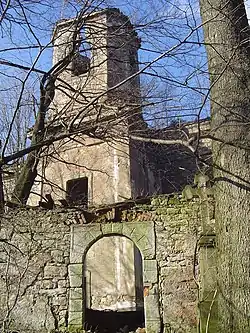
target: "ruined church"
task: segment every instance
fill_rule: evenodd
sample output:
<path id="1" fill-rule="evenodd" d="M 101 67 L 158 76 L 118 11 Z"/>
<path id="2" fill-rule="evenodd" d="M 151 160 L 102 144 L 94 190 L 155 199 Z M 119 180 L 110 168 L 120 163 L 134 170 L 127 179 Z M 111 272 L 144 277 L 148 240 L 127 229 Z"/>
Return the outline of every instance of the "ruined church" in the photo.
<path id="1" fill-rule="evenodd" d="M 193 183 L 195 173 L 199 167 L 195 159 L 188 149 L 177 144 L 170 147 L 132 138 L 137 136 L 148 138 L 176 138 L 181 133 L 195 138 L 200 130 L 195 123 L 186 124 L 180 128 L 172 127 L 165 130 L 153 130 L 144 122 L 139 74 L 138 52 L 141 42 L 129 19 L 117 9 L 107 9 L 82 17 L 80 21 L 75 18 L 58 22 L 53 33 L 53 66 L 72 54 L 71 62 L 58 75 L 55 82 L 55 94 L 49 110 L 47 131 L 49 135 L 74 130 L 74 136 L 63 138 L 42 152 L 38 170 L 38 176 L 32 190 L 27 207 L 11 209 L 2 217 L 0 235 L 7 242 L 0 245 L 0 290 L 2 297 L 0 303 L 0 322 L 11 330 L 18 327 L 21 332 L 72 332 L 127 333 L 131 332 L 164 333 L 196 333 L 198 328 L 203 332 L 214 329 L 216 318 L 216 303 L 213 297 L 215 288 L 215 265 L 213 203 L 212 190 L 197 181 L 195 189 L 191 186 L 181 194 L 184 185 Z M 207 154 L 209 142 L 201 142 L 201 147 Z M 206 132 L 208 124 L 204 122 L 199 124 Z M 50 200 L 53 204 L 51 209 L 45 209 Z"/>
<path id="2" fill-rule="evenodd" d="M 195 159 L 188 149 L 179 145 L 165 147 L 131 139 L 131 133 L 140 136 L 170 138 L 180 138 L 184 130 L 192 137 L 198 132 L 197 124 L 189 124 L 177 131 L 175 127 L 160 131 L 150 129 L 143 119 L 142 101 L 140 87 L 138 52 L 141 42 L 129 19 L 117 9 L 109 9 L 87 15 L 78 23 L 77 19 L 63 20 L 56 25 L 53 36 L 54 43 L 53 60 L 54 66 L 73 52 L 74 56 L 67 68 L 57 76 L 55 94 L 49 112 L 47 131 L 59 133 L 67 129 L 72 129 L 80 134 L 54 143 L 41 157 L 39 174 L 28 203 L 35 205 L 49 194 L 55 202 L 66 200 L 69 205 L 77 205 L 93 206 L 112 203 L 155 194 L 178 192 L 188 183 L 192 183 L 197 167 Z"/>

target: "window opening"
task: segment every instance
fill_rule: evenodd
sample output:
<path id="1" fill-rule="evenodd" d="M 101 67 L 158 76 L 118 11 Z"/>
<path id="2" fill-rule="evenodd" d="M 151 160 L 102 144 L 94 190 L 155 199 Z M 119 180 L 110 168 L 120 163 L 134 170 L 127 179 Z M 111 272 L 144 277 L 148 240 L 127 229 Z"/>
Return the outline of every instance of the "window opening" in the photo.
<path id="1" fill-rule="evenodd" d="M 86 177 L 81 177 L 83 178 L 72 179 L 67 181 L 66 186 L 66 199 L 69 205 L 79 205 L 87 207 L 88 203 L 88 178 Z"/>
<path id="2" fill-rule="evenodd" d="M 90 69 L 91 49 L 91 45 L 87 42 L 84 28 L 82 28 L 79 34 L 79 41 L 77 46 L 77 50 L 72 60 L 72 74 L 75 76 L 79 76 L 79 75 L 87 73 Z"/>

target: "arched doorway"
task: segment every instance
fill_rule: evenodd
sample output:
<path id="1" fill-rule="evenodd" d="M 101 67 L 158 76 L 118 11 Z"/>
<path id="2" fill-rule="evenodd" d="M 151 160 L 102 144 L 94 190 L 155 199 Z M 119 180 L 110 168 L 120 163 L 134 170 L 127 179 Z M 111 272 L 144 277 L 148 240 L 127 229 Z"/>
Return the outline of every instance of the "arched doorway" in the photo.
<path id="1" fill-rule="evenodd" d="M 70 263 L 68 267 L 69 283 L 70 284 L 69 295 L 68 327 L 73 330 L 81 329 L 86 321 L 85 312 L 87 301 L 85 294 L 87 280 L 84 276 L 84 265 L 86 256 L 90 248 L 98 241 L 106 237 L 119 235 L 131 240 L 137 247 L 140 251 L 143 261 L 144 305 L 146 333 L 159 333 L 161 329 L 158 288 L 158 271 L 157 266 L 154 222 L 146 221 L 141 222 L 111 223 L 101 224 L 97 223 L 82 225 L 72 225 L 71 230 Z M 101 258 L 105 258 L 105 253 L 99 253 Z"/>
<path id="2" fill-rule="evenodd" d="M 94 331 L 98 328 L 98 332 L 102 333 L 106 332 L 113 333 L 125 331 L 134 331 L 139 327 L 145 327 L 143 293 L 143 280 L 142 257 L 140 252 L 132 240 L 124 236 L 118 235 L 109 235 L 103 237 L 95 242 L 88 250 L 86 254 L 83 267 L 84 271 L 84 282 L 83 286 L 84 290 L 85 329 Z"/>

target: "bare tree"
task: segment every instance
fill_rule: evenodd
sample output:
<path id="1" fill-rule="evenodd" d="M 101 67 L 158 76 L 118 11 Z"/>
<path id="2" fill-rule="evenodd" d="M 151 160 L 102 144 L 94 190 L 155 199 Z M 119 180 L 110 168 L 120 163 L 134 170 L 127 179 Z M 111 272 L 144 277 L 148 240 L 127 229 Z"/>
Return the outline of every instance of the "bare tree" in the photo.
<path id="1" fill-rule="evenodd" d="M 66 14 L 68 10 L 74 8 L 76 16 L 73 22 L 75 38 L 74 46 L 66 57 L 61 57 L 50 70 L 45 71 L 37 67 L 44 53 L 52 47 L 51 39 L 42 44 L 41 32 L 45 29 L 39 24 L 34 25 L 34 15 L 44 7 L 44 19 L 53 21 L 50 13 L 48 17 L 48 12 L 51 8 L 46 1 L 40 3 L 31 1 L 24 5 L 17 1 L 13 6 L 6 3 L 2 19 L 6 24 L 5 31 L 10 32 L 10 20 L 8 14 L 15 10 L 18 15 L 13 22 L 22 28 L 26 35 L 30 35 L 34 43 L 27 42 L 27 46 L 20 45 L 12 48 L 3 49 L 1 54 L 15 50 L 20 52 L 24 49 L 30 50 L 31 62 L 29 66 L 20 62 L 2 59 L 1 64 L 8 70 L 26 71 L 24 77 L 21 81 L 19 97 L 17 101 L 2 150 L 2 165 L 7 164 L 28 154 L 13 193 L 12 200 L 17 203 L 26 203 L 32 186 L 36 177 L 39 157 L 45 147 L 50 146 L 54 142 L 84 134 L 103 140 L 109 141 L 117 137 L 118 131 L 118 141 L 127 135 L 118 130 L 117 124 L 130 123 L 131 129 L 133 126 L 132 140 L 140 142 L 163 143 L 167 145 L 184 145 L 193 153 L 197 154 L 197 142 L 193 145 L 193 137 L 188 137 L 180 131 L 180 136 L 174 139 L 169 134 L 169 139 L 158 137 L 148 138 L 150 133 L 145 132 L 145 123 L 142 127 L 141 107 L 144 106 L 143 115 L 149 125 L 156 121 L 161 122 L 163 126 L 178 118 L 196 119 L 200 117 L 205 105 L 202 98 L 194 114 L 190 101 L 188 106 L 183 103 L 187 98 L 191 99 L 191 94 L 202 95 L 206 100 L 206 93 L 193 84 L 199 80 L 197 74 L 201 70 L 195 66 L 188 66 L 189 55 L 194 51 L 199 40 L 199 26 L 196 22 L 195 14 L 190 5 L 185 8 L 165 2 L 166 12 L 160 16 L 156 13 L 159 5 L 155 3 L 155 10 L 150 12 L 148 7 L 146 16 L 139 14 L 136 26 L 138 30 L 147 41 L 142 51 L 140 68 L 127 77 L 105 90 L 97 92 L 92 96 L 82 93 L 66 81 L 62 73 L 71 64 L 78 62 L 82 51 L 86 51 L 87 45 L 81 50 L 79 49 L 80 35 L 82 31 L 83 17 L 87 17 L 93 10 L 102 9 L 103 5 L 97 2 L 91 2 L 85 5 L 72 2 L 65 2 L 61 13 Z M 42 76 L 38 101 L 36 108 L 36 121 L 30 146 L 7 155 L 11 135 L 24 95 L 24 91 L 29 80 L 37 80 L 37 75 Z M 141 96 L 139 100 L 119 102 L 119 115 L 114 105 L 118 102 L 115 97 L 109 106 L 110 110 L 108 116 L 100 117 L 103 108 L 107 107 L 102 102 L 103 97 L 113 94 L 137 78 L 141 74 L 142 82 Z M 57 116 L 51 118 L 44 124 L 48 108 L 54 99 L 54 94 L 63 89 L 69 100 Z M 173 73 L 166 71 L 166 66 L 173 58 L 176 65 L 181 62 L 187 65 L 187 72 L 184 78 L 173 79 Z M 47 132 L 67 113 L 70 108 L 79 109 L 71 119 L 70 123 L 63 125 L 60 133 Z M 181 28 L 173 28 L 171 34 L 166 38 L 168 28 L 162 28 L 163 21 L 171 22 L 174 18 Z M 133 118 L 128 113 L 127 108 L 134 109 L 133 115 L 138 114 L 138 117 Z M 89 119 L 94 107 L 96 114 L 95 119 Z M 183 89 L 184 93 L 189 97 L 180 97 Z M 98 31 L 93 31 L 92 40 Z M 180 36 L 174 36 L 178 29 Z M 157 39 L 152 38 L 151 30 Z M 174 86 L 174 90 L 169 88 L 170 84 Z M 52 85 L 57 81 L 56 88 Z M 166 50 L 166 40 L 169 46 Z M 96 47 L 103 48 L 102 44 Z M 160 83 L 163 88 L 158 88 Z M 71 48 L 70 44 L 65 48 Z M 34 57 L 34 49 L 37 53 Z M 189 40 L 195 38 L 194 42 Z M 121 32 L 117 31 L 117 35 Z"/>
<path id="2" fill-rule="evenodd" d="M 48 156 L 68 165 L 78 163 L 68 161 L 59 152 L 59 148 L 63 151 L 69 142 L 86 148 L 83 137 L 93 138 L 110 145 L 114 142 L 119 143 L 129 138 L 137 143 L 172 146 L 178 151 L 182 148 L 192 156 L 211 166 L 210 160 L 205 160 L 198 153 L 203 140 L 213 139 L 213 161 L 216 196 L 216 214 L 218 241 L 218 290 L 221 327 L 219 332 L 249 332 L 249 287 L 249 248 L 247 243 L 249 234 L 249 173 L 248 169 L 249 133 L 248 89 L 249 31 L 243 1 L 199 1 L 203 23 L 198 15 L 197 1 L 182 2 L 158 1 L 152 3 L 133 1 L 125 9 L 131 16 L 142 40 L 138 69 L 112 85 L 87 94 L 73 84 L 65 79 L 64 73 L 70 70 L 77 76 L 77 72 L 88 68 L 88 43 L 81 43 L 84 36 L 83 24 L 92 13 L 117 2 L 105 3 L 101 1 L 65 1 L 63 6 L 45 1 L 2 1 L 0 11 L 1 30 L 5 37 L 5 46 L 0 50 L 1 80 L 1 128 L 2 154 L 0 165 L 5 173 L 6 167 L 22 159 L 22 167 L 18 167 L 18 176 L 12 198 L 13 203 L 26 203 L 37 175 L 46 176 L 37 168 L 41 159 Z M 52 40 L 46 32 L 52 29 L 58 19 L 65 17 L 69 14 L 74 17 L 69 30 L 73 35 L 73 44 L 64 40 L 66 53 L 57 59 L 53 65 L 46 63 L 51 56 L 51 50 L 60 38 Z M 119 98 L 124 87 L 140 77 L 142 89 L 128 100 Z M 201 119 L 209 114 L 209 101 L 212 109 L 212 129 L 204 134 L 201 130 Z M 63 106 L 53 113 L 57 93 L 62 93 L 66 97 Z M 195 136 L 187 132 L 183 122 L 197 120 Z M 16 97 L 8 104 L 4 97 L 14 88 Z M 31 141 L 27 145 L 25 133 L 28 126 L 32 127 Z M 27 116 L 23 121 L 19 120 L 27 108 Z M 204 48 L 204 44 L 207 48 L 208 68 Z M 98 27 L 100 34 L 108 27 Z M 1 190 L 0 199 L 3 205 L 4 198 Z M 203 27 L 205 38 L 204 43 L 201 32 Z M 96 30 L 89 38 L 95 39 Z M 113 35 L 122 33 L 118 28 Z M 176 125 L 162 131 L 165 126 Z M 103 44 L 95 48 L 105 49 Z M 210 74 L 210 89 L 207 83 Z M 123 128 L 126 123 L 129 132 Z M 102 67 L 101 63 L 92 66 Z M 114 59 L 117 65 L 120 59 Z"/>
<path id="3" fill-rule="evenodd" d="M 131 16 L 142 40 L 138 69 L 109 88 L 86 94 L 66 80 L 63 73 L 80 58 L 87 67 L 86 57 L 89 45 L 79 48 L 84 18 L 90 16 L 92 12 L 111 5 L 117 5 L 115 1 L 107 3 L 95 1 L 65 1 L 63 6 L 45 1 L 2 1 L 0 11 L 1 32 L 5 34 L 6 44 L 1 51 L 1 93 L 7 93 L 13 86 L 18 93 L 11 107 L 2 101 L 2 120 L 8 117 L 8 128 L 2 132 L 2 155 L 1 168 L 21 158 L 25 160 L 14 189 L 13 202 L 26 203 L 37 173 L 40 156 L 53 155 L 67 163 L 58 153 L 58 147 L 64 149 L 67 142 L 85 145 L 81 139 L 85 136 L 110 143 L 113 139 L 118 143 L 129 137 L 139 143 L 184 147 L 199 160 L 199 148 L 204 140 L 213 139 L 213 161 L 216 196 L 216 212 L 218 243 L 218 290 L 221 325 L 220 332 L 249 332 L 249 287 L 249 249 L 248 245 L 249 225 L 249 119 L 248 63 L 249 59 L 249 29 L 243 0 L 199 1 L 203 23 L 199 20 L 197 1 L 182 2 L 158 1 L 152 3 L 133 1 L 125 9 Z M 73 11 L 75 17 L 72 21 L 74 43 L 65 47 L 71 49 L 51 66 L 43 63 L 51 57 L 52 41 L 46 34 L 49 25 L 51 30 L 56 21 Z M 31 86 L 34 92 L 28 103 L 35 111 L 34 122 L 31 144 L 13 146 L 14 128 L 21 125 L 18 119 L 25 104 L 27 93 Z M 114 93 L 136 79 L 140 74 L 141 90 L 131 100 L 121 101 Z M 173 127 L 165 133 L 152 131 L 155 125 L 160 129 L 174 122 L 180 125 L 186 120 L 197 120 L 197 129 L 195 137 L 189 133 L 181 126 L 176 126 L 178 135 L 172 135 Z M 48 118 L 48 110 L 54 108 L 55 94 L 62 91 L 68 100 L 59 111 Z M 212 129 L 203 134 L 200 127 L 202 117 L 209 115 L 209 102 L 212 110 Z M 129 124 L 130 132 L 122 130 L 124 123 Z M 109 105 L 104 97 L 113 95 Z M 204 44 L 207 50 L 208 66 L 205 54 Z M 201 32 L 203 27 L 205 38 L 204 43 Z M 73 108 L 75 113 L 66 119 Z M 209 160 L 202 159 L 204 163 L 209 164 Z M 208 84 L 208 73 L 210 77 L 210 88 Z M 92 38 L 97 36 L 94 30 Z M 104 25 L 99 31 L 104 31 Z M 3 192 L 0 197 L 3 202 Z"/>

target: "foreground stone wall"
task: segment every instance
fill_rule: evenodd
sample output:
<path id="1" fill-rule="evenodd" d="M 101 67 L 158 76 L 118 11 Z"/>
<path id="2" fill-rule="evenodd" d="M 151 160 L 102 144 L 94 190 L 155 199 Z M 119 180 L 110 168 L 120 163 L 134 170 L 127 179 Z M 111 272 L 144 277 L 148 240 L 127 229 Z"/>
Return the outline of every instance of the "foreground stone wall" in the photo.
<path id="1" fill-rule="evenodd" d="M 176 199 L 172 204 L 171 199 L 167 206 L 162 200 L 156 211 L 158 217 L 155 223 L 156 241 L 156 254 L 159 270 L 159 276 L 160 298 L 162 321 L 166 332 L 196 332 L 197 320 L 198 289 L 195 283 L 193 269 L 197 267 L 198 262 L 194 262 L 194 256 L 196 243 L 201 231 L 200 226 L 201 217 L 199 205 L 195 201 L 186 205 Z"/>
<path id="2" fill-rule="evenodd" d="M 68 274 L 68 269 L 70 250 L 70 228 L 69 224 L 73 223 L 73 215 L 68 213 L 49 211 L 45 211 L 38 209 L 22 209 L 10 211 L 1 218 L 0 237 L 0 295 L 1 293 L 0 319 L 1 323 L 5 320 L 5 326 L 16 330 L 27 331 L 49 331 L 53 328 L 67 323 L 68 292 L 69 285 Z"/>
<path id="3" fill-rule="evenodd" d="M 213 233 L 213 199 L 196 197 L 188 201 L 177 196 L 161 196 L 139 202 L 128 202 L 87 212 L 75 209 L 67 210 L 17 209 L 10 211 L 1 218 L 0 241 L 0 284 L 1 300 L 0 321 L 23 332 L 49 332 L 54 329 L 67 326 L 73 330 L 79 328 L 84 320 L 84 293 L 82 288 L 83 274 L 82 267 L 87 251 L 100 238 L 114 234 L 124 236 L 132 240 L 139 249 L 143 257 L 144 303 L 147 333 L 168 332 L 196 332 L 199 319 L 197 308 L 202 308 L 203 301 L 199 304 L 199 297 L 207 297 L 215 287 L 210 281 L 214 279 L 210 266 L 215 264 L 206 260 L 207 248 L 212 249 L 210 238 Z M 199 278 L 199 243 L 202 251 L 202 274 Z M 209 283 L 203 282 L 206 275 L 209 279 Z M 206 303 L 206 308 L 210 308 L 211 300 Z M 202 315 L 206 317 L 207 313 L 201 309 Z M 200 239 L 208 238 L 201 244 Z"/>

